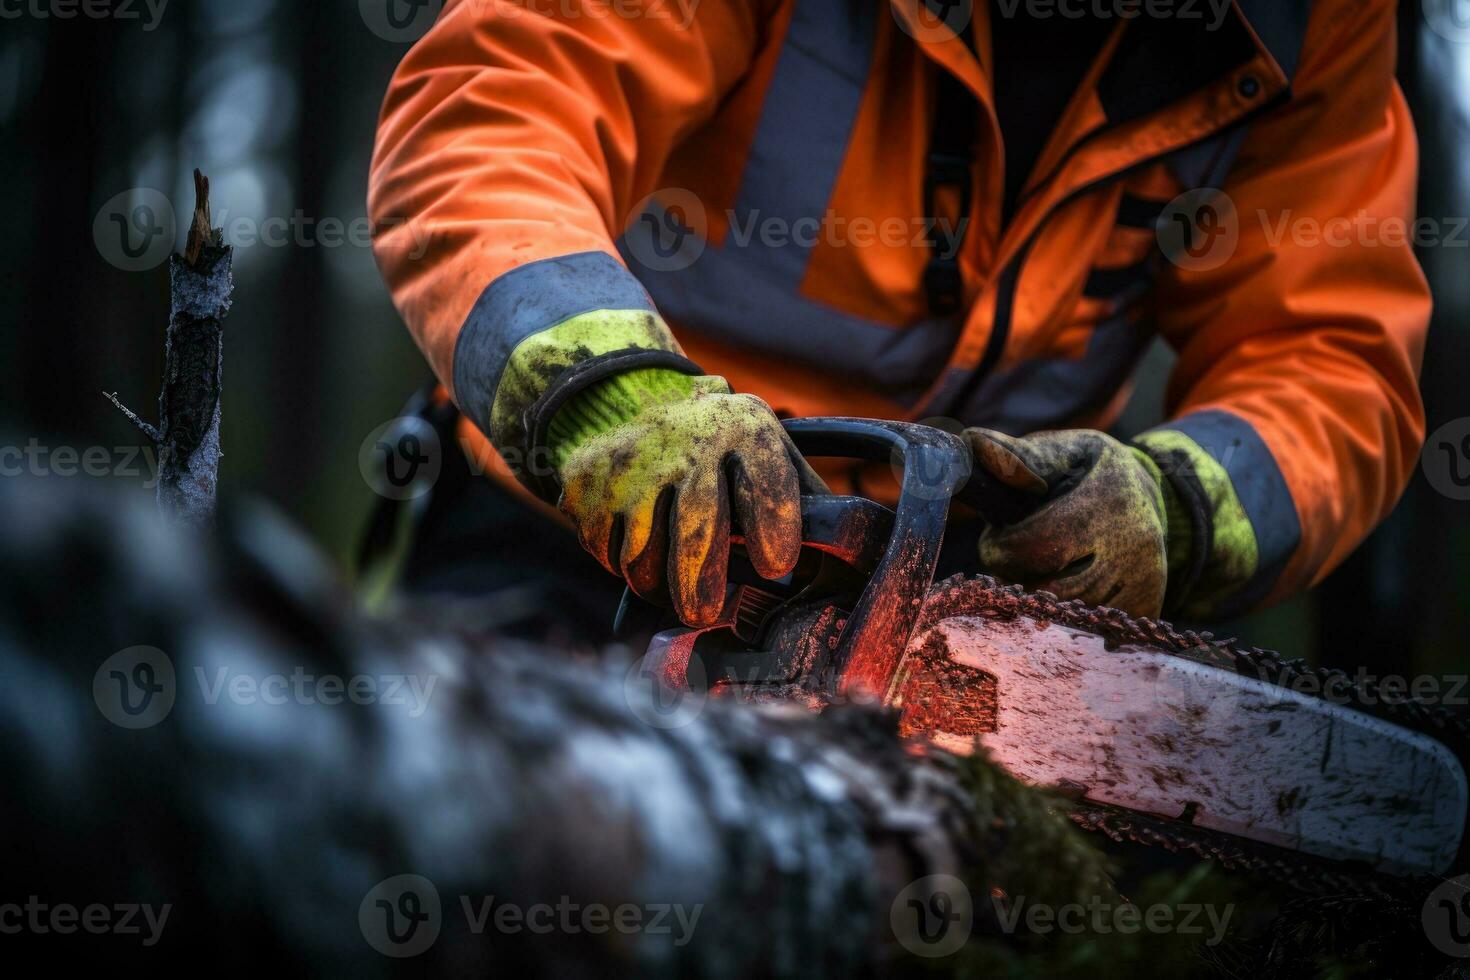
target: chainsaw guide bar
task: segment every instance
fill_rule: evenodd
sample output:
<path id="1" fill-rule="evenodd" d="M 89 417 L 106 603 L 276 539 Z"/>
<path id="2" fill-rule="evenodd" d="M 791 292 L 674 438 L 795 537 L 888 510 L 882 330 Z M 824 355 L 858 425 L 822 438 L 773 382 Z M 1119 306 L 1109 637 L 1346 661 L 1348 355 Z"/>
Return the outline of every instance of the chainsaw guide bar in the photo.
<path id="1" fill-rule="evenodd" d="M 1078 822 L 1091 829 L 1157 844 L 1160 833 L 1175 831 L 1179 842 L 1237 839 L 1263 846 L 1229 855 L 1228 864 L 1265 869 L 1286 855 L 1326 859 L 1303 862 L 1320 878 L 1335 864 L 1400 875 L 1437 875 L 1465 865 L 1463 830 L 1470 798 L 1461 761 L 1469 744 L 1466 716 L 1354 682 L 1344 673 L 1281 660 L 1277 654 L 1154 621 L 981 579 L 951 579 L 932 588 L 905 656 L 904 688 L 889 697 L 907 732 L 962 754 L 978 744 L 1001 766 L 1028 783 L 1060 788 L 1078 803 Z M 1227 849 L 1205 845 L 1210 857 L 1225 858 Z M 948 704 L 958 698 L 971 708 L 957 713 Z"/>

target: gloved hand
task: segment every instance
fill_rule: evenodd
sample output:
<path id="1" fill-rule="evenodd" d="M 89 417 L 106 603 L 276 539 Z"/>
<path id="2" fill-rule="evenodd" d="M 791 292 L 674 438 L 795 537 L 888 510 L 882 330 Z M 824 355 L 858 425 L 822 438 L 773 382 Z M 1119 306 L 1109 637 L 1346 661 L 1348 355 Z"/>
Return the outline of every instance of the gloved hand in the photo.
<path id="1" fill-rule="evenodd" d="M 1088 430 L 1045 432 L 1021 438 L 974 427 L 963 432 L 978 469 L 1005 486 L 1035 498 L 1040 507 L 1015 524 L 991 524 L 982 535 L 979 549 L 982 562 L 993 574 L 1031 589 L 1050 591 L 1063 599 L 1079 598 L 1089 604 L 1111 606 L 1139 616 L 1158 616 L 1162 609 L 1168 577 L 1168 524 L 1163 476 L 1151 457 L 1100 432 Z"/>
<path id="2" fill-rule="evenodd" d="M 709 625 L 719 617 L 725 595 L 732 512 L 740 526 L 752 564 L 762 577 L 777 579 L 794 569 L 801 547 L 799 458 L 771 408 L 754 396 L 733 394 L 722 377 L 692 377 L 664 368 L 646 368 L 615 375 L 580 392 L 552 418 L 548 441 L 562 489 L 560 509 L 576 523 L 582 545 L 644 598 L 668 596 L 679 619 L 692 626 Z"/>

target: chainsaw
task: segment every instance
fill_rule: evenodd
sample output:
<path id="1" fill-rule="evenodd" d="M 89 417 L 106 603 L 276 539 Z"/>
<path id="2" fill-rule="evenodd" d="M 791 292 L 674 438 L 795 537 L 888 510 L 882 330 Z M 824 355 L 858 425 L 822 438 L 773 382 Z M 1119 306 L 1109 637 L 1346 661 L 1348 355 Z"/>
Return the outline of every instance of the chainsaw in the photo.
<path id="1" fill-rule="evenodd" d="M 891 462 L 902 472 L 900 495 L 892 510 L 864 497 L 803 493 L 803 551 L 794 572 L 776 583 L 757 577 L 734 534 L 727 601 L 718 624 L 703 629 L 671 628 L 655 633 L 642 666 L 671 697 L 690 693 L 802 704 L 816 712 L 845 701 L 877 702 L 897 713 L 902 734 L 958 754 L 981 752 L 1021 781 L 1061 793 L 1075 822 L 1111 837 L 1192 852 L 1226 865 L 1334 889 L 1359 887 L 1365 881 L 1436 876 L 1470 868 L 1465 836 L 1470 725 L 1462 715 L 1230 640 L 973 576 L 934 580 L 952 499 L 972 504 L 987 520 L 1014 523 L 1037 505 L 971 468 L 967 447 L 949 432 L 909 423 L 832 418 L 786 421 L 786 429 L 803 456 Z M 628 593 L 619 617 L 625 624 L 640 602 Z"/>

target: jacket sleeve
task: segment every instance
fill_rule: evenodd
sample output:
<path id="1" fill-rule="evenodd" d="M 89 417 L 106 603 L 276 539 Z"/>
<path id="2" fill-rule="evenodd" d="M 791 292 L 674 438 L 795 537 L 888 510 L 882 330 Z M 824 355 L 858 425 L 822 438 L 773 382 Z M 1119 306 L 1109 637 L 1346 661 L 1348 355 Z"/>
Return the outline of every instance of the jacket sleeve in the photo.
<path id="1" fill-rule="evenodd" d="M 1394 80 L 1394 3 L 1321 1 L 1315 4 L 1290 101 L 1253 123 L 1224 189 L 1240 237 L 1228 259 L 1213 269 L 1166 263 L 1157 294 L 1160 328 L 1180 356 L 1167 393 L 1171 422 L 1140 440 L 1158 457 L 1166 450 L 1192 450 L 1197 457 L 1189 479 L 1214 526 L 1191 602 L 1173 604 L 1197 615 L 1228 615 L 1316 584 L 1390 512 L 1409 480 L 1423 439 L 1425 419 L 1417 381 L 1431 306 L 1427 285 L 1413 253 L 1417 145 L 1406 103 Z"/>
<path id="2" fill-rule="evenodd" d="M 507 0 L 450 0 L 437 22 L 397 68 L 383 106 L 370 178 L 369 211 L 375 227 L 375 255 L 402 316 L 437 374 L 461 409 L 503 450 L 523 443 L 522 414 L 554 378 L 579 361 L 630 349 L 679 351 L 640 283 L 621 264 L 615 245 L 632 207 L 652 191 L 672 148 L 704 120 L 748 68 L 760 31 L 758 0 L 703 0 L 698 5 L 646 2 L 639 17 L 617 16 L 605 6 L 518 3 Z"/>

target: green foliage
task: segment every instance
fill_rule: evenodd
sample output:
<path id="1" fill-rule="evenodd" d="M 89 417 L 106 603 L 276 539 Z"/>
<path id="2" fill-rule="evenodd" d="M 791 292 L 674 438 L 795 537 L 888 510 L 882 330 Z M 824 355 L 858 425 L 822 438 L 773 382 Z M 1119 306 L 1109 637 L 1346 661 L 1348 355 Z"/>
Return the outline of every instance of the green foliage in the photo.
<path id="1" fill-rule="evenodd" d="M 968 782 L 980 803 L 980 826 L 985 832 L 983 861 L 971 876 L 976 907 L 976 938 L 950 964 L 955 976 L 1005 980 L 1044 977 L 1105 980 L 1110 977 L 1192 977 L 1205 971 L 1220 930 L 1203 911 L 1215 908 L 1216 921 L 1237 922 L 1238 905 L 1249 892 L 1241 883 L 1202 863 L 1181 872 L 1151 873 L 1125 892 L 1126 870 L 1103 853 L 1098 842 L 1065 817 L 1063 801 L 1025 786 L 981 757 L 970 760 Z M 1145 910 L 1178 923 L 1196 907 L 1187 930 L 1154 931 L 1145 925 Z"/>
<path id="2" fill-rule="evenodd" d="M 1403 897 L 1306 896 L 1282 884 L 1224 870 L 1209 862 L 1159 861 L 1157 852 L 1134 846 L 1119 847 L 1081 830 L 1066 817 L 1066 801 L 1023 785 L 980 754 L 964 762 L 964 781 L 977 803 L 975 830 L 981 849 L 967 878 L 976 912 L 971 939 L 958 954 L 920 964 L 936 975 L 992 980 L 1151 978 L 1201 977 L 1222 980 L 1353 980 L 1439 976 L 1448 962 L 1427 944 L 1418 918 L 1423 899 L 1415 882 L 1405 882 Z"/>

